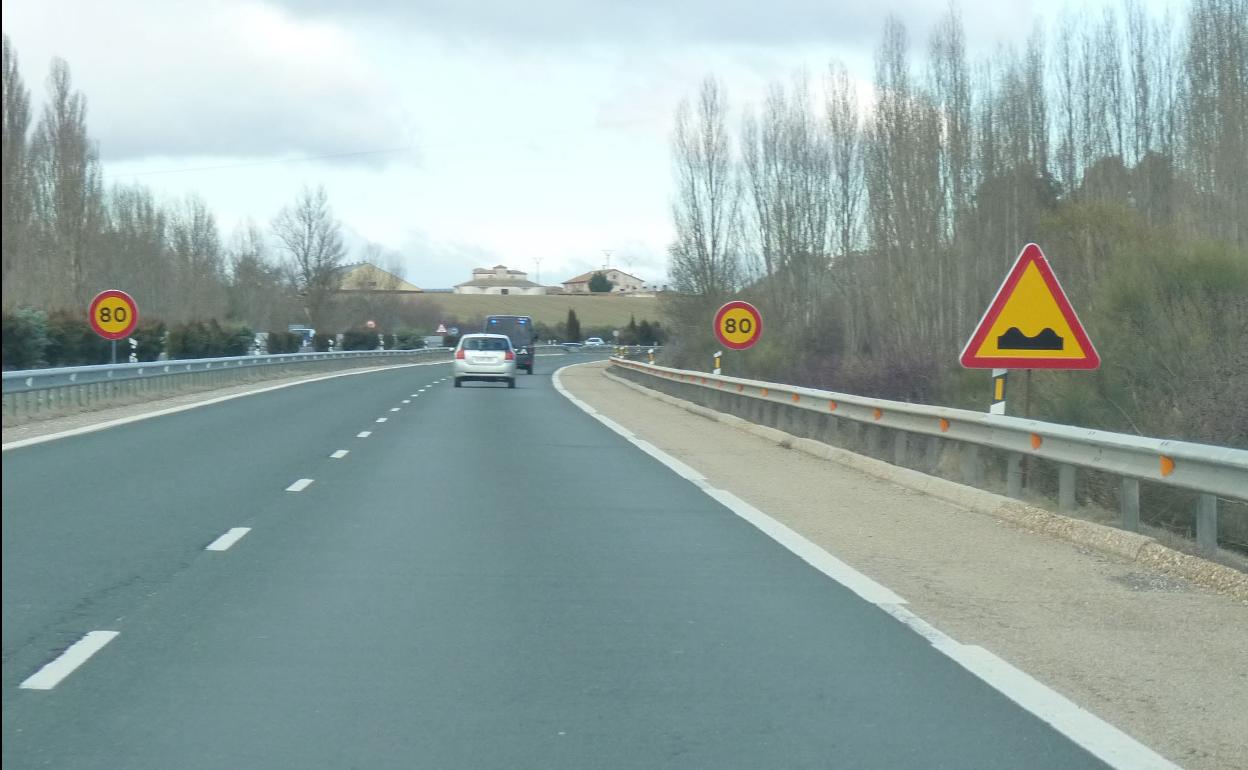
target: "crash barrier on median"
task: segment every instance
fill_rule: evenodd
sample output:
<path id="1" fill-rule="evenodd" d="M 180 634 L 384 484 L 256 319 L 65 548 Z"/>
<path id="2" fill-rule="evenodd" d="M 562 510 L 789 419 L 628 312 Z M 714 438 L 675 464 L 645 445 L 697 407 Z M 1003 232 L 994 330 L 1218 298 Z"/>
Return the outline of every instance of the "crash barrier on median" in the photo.
<path id="1" fill-rule="evenodd" d="M 1120 478 L 1120 527 L 1132 531 L 1140 530 L 1140 483 L 1145 482 L 1196 493 L 1195 540 L 1201 551 L 1212 552 L 1218 545 L 1218 498 L 1248 503 L 1248 450 L 1143 437 L 966 410 L 885 400 L 670 368 L 617 357 L 611 359 L 612 370 L 636 383 L 745 420 L 834 445 L 849 443 L 862 447 L 867 455 L 931 472 L 939 465 L 946 444 L 961 445 L 961 479 L 970 486 L 982 486 L 986 463 L 980 448 L 1004 455 L 1006 493 L 1017 500 L 1023 497 L 1025 472 L 1030 462 L 1045 461 L 1057 466 L 1059 511 L 1075 509 L 1078 469 L 1108 473 Z"/>
<path id="2" fill-rule="evenodd" d="M 162 398 L 186 390 L 223 387 L 277 377 L 361 367 L 449 360 L 450 348 L 410 350 L 320 352 L 163 361 L 3 372 L 3 413 L 6 418 L 21 419 L 89 409 L 114 404 Z"/>

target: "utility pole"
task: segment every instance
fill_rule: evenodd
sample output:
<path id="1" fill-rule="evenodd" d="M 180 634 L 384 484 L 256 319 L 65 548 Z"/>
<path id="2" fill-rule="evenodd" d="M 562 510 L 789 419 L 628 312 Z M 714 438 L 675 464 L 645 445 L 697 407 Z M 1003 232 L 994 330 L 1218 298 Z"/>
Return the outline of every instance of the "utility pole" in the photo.
<path id="1" fill-rule="evenodd" d="M 604 248 L 603 252 L 604 256 L 605 254 L 606 262 L 603 269 L 610 269 L 610 260 L 613 250 L 605 249 Z"/>
<path id="2" fill-rule="evenodd" d="M 541 280 L 540 267 L 542 261 L 542 257 L 537 257 L 535 261 L 536 261 L 536 283 L 541 284 Z"/>

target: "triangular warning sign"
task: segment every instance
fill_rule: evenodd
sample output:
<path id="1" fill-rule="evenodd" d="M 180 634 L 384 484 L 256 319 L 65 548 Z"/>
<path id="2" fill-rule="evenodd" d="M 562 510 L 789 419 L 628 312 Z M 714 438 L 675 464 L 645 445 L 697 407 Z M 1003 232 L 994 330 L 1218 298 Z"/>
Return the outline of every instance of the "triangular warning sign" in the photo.
<path id="1" fill-rule="evenodd" d="M 435 333 L 440 334 L 447 334 L 447 329 L 444 324 L 439 324 Z"/>
<path id="2" fill-rule="evenodd" d="M 1100 364 L 1100 358 L 1038 245 L 1028 244 L 1022 251 L 961 354 L 961 364 L 968 368 L 1072 369 L 1097 369 Z"/>

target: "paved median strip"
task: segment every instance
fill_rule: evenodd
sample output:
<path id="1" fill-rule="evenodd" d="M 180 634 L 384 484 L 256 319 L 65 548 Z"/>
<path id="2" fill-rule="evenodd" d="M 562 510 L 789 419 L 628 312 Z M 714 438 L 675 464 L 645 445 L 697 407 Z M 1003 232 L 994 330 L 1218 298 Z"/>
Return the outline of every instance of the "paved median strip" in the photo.
<path id="1" fill-rule="evenodd" d="M 204 550 L 213 551 L 226 551 L 250 531 L 250 528 L 244 527 L 236 527 L 231 529 L 206 546 Z"/>
<path id="2" fill-rule="evenodd" d="M 51 690 L 65 678 L 116 637 L 120 634 L 114 631 L 92 631 L 68 648 L 59 656 L 21 683 L 20 688 L 24 689 Z"/>
<path id="3" fill-rule="evenodd" d="M 341 449 L 332 453 L 330 456 L 333 459 L 341 459 L 347 455 L 350 450 Z"/>
<path id="4" fill-rule="evenodd" d="M 304 478 L 296 481 L 286 488 L 286 491 L 291 492 L 301 492 L 313 483 L 313 479 Z"/>

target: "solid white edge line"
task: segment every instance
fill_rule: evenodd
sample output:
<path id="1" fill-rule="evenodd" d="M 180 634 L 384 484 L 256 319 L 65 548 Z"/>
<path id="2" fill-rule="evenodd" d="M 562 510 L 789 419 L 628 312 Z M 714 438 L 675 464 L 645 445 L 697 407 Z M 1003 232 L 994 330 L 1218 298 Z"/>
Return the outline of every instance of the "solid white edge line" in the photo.
<path id="1" fill-rule="evenodd" d="M 330 456 L 331 459 L 341 459 L 347 455 L 350 450 L 341 449 L 332 453 Z"/>
<path id="2" fill-rule="evenodd" d="M 285 491 L 292 492 L 301 492 L 313 483 L 314 479 L 302 478 L 288 486 Z"/>
<path id="3" fill-rule="evenodd" d="M 600 362 L 585 362 L 562 367 L 551 375 L 554 387 L 574 404 L 683 477 L 699 486 L 705 493 L 827 576 L 887 613 L 927 640 L 935 649 L 1076 744 L 1116 770 L 1183 770 L 1178 766 L 1130 736 L 984 648 L 960 643 L 907 609 L 903 598 L 833 556 L 825 550 L 730 492 L 710 487 L 698 472 L 649 443 L 625 433 L 622 428 L 567 391 L 562 385 L 560 375 L 564 369 Z"/>
<path id="4" fill-rule="evenodd" d="M 251 528 L 243 527 L 232 528 L 205 547 L 205 550 L 212 551 L 226 551 L 234 544 L 249 532 Z"/>
<path id="5" fill-rule="evenodd" d="M 118 636 L 120 632 L 110 631 L 91 631 L 64 651 L 64 652 L 21 683 L 20 689 L 51 690 L 65 678 L 111 641 Z"/>
<path id="6" fill-rule="evenodd" d="M 362 431 L 357 434 L 356 438 L 366 438 L 370 436 L 372 432 L 370 431 Z"/>
<path id="7" fill-rule="evenodd" d="M 0 451 L 7 451 L 60 439 L 107 429 L 144 420 L 181 412 L 235 399 L 310 383 L 342 377 L 359 375 L 404 368 L 429 366 L 451 363 L 448 361 L 390 365 L 335 373 L 293 382 L 280 384 L 213 398 L 191 404 L 186 404 L 122 418 L 45 435 L 17 440 L 0 445 Z"/>

